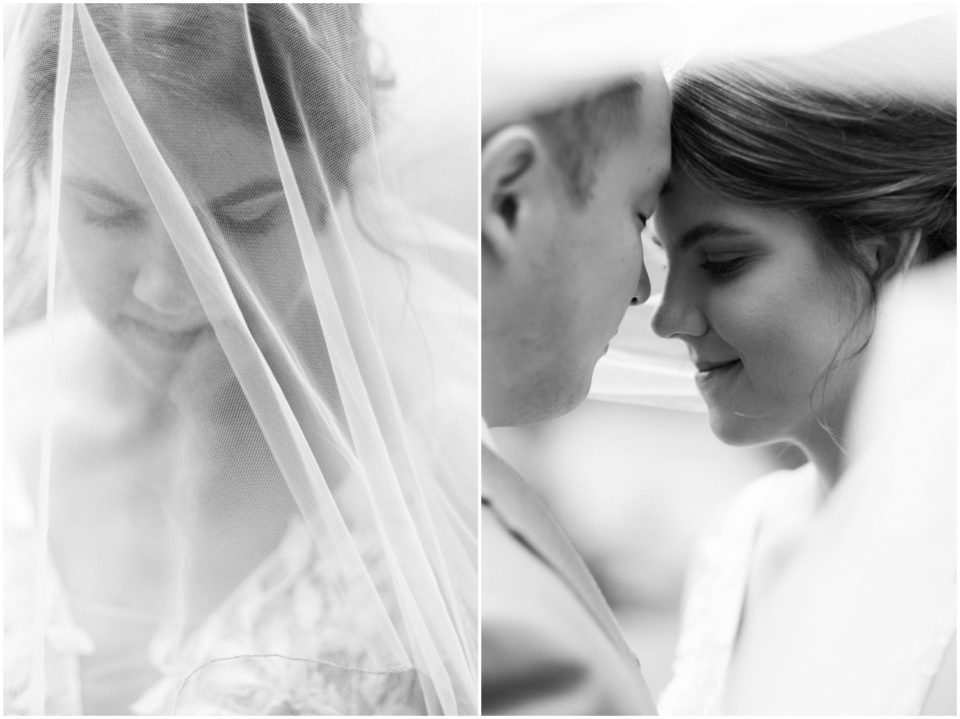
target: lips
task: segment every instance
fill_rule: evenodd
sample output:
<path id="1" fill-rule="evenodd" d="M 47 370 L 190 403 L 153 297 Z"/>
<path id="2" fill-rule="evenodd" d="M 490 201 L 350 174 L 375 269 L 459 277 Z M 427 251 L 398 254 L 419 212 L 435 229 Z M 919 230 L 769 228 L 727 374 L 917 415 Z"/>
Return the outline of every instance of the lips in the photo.
<path id="1" fill-rule="evenodd" d="M 718 392 L 730 389 L 732 381 L 740 376 L 740 370 L 743 366 L 740 358 L 734 359 L 700 360 L 695 362 L 698 372 L 695 378 L 698 387 L 705 396 L 713 396 Z"/>
<path id="2" fill-rule="evenodd" d="M 195 324 L 180 326 L 171 326 L 126 315 L 120 321 L 131 331 L 154 344 L 171 348 L 187 348 L 207 325 L 203 324 Z"/>
<path id="3" fill-rule="evenodd" d="M 698 371 L 702 373 L 712 372 L 712 371 L 730 368 L 740 363 L 740 358 L 732 358 L 734 359 L 706 361 L 708 360 L 700 360 L 694 363 Z"/>

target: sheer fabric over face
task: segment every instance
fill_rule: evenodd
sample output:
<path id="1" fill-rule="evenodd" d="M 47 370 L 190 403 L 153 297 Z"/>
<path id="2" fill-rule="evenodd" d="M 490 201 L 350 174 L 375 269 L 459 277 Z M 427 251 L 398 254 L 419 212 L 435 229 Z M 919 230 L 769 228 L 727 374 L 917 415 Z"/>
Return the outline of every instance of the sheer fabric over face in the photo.
<path id="1" fill-rule="evenodd" d="M 388 89 L 382 72 L 389 45 L 374 59 L 357 5 L 33 5 L 22 14 L 6 55 L 5 196 L 6 406 L 5 699 L 8 713 L 476 713 L 476 526 L 476 242 L 403 207 L 389 159 L 399 150 L 382 141 L 392 119 L 378 110 Z M 423 147 L 439 186 L 445 176 L 476 176 L 475 167 L 444 164 Z M 475 94 L 474 74 L 463 79 L 465 97 Z"/>

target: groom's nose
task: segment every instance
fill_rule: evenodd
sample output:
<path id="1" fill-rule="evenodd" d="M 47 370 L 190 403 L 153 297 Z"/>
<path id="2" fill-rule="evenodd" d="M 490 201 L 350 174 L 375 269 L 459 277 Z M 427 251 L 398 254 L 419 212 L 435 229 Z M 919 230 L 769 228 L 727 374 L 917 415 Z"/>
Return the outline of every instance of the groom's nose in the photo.
<path id="1" fill-rule="evenodd" d="M 651 283 L 647 272 L 645 263 L 641 263 L 641 270 L 636 292 L 631 301 L 631 305 L 638 305 L 644 303 L 650 297 L 651 291 Z"/>

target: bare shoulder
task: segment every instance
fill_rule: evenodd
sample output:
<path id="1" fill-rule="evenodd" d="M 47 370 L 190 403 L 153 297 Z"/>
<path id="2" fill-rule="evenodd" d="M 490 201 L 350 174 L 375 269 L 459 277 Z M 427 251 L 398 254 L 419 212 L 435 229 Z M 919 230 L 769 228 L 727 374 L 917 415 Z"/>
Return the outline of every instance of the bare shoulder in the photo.
<path id="1" fill-rule="evenodd" d="M 79 318 L 65 319 L 58 324 L 55 336 L 49 335 L 42 323 L 17 329 L 4 339 L 4 438 L 10 458 L 15 461 L 22 476 L 27 480 L 37 474 L 40 454 L 39 447 L 46 423 L 50 420 L 60 450 L 67 450 L 71 445 L 83 446 L 93 439 L 106 416 L 97 388 L 105 372 L 104 363 L 97 364 L 96 356 L 103 351 L 104 336 L 90 319 Z"/>
<path id="2" fill-rule="evenodd" d="M 47 358 L 51 356 L 47 343 L 47 337 L 40 324 L 18 328 L 4 339 L 4 412 L 5 438 L 15 456 L 19 456 L 21 446 L 30 444 L 38 439 L 47 405 L 46 401 L 48 368 Z"/>

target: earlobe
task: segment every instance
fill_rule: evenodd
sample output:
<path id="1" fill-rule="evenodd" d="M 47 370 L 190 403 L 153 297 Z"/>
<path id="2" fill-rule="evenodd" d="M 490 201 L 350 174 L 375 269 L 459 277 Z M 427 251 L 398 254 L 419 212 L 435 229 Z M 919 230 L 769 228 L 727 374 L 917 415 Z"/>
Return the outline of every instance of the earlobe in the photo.
<path id="1" fill-rule="evenodd" d="M 536 182 L 536 171 L 541 161 L 543 148 L 535 131 L 524 125 L 512 125 L 498 131 L 484 143 L 481 158 L 482 177 L 481 186 L 481 221 L 484 250 L 499 259 L 505 259 L 515 250 L 519 237 L 522 233 L 530 198 Z"/>

